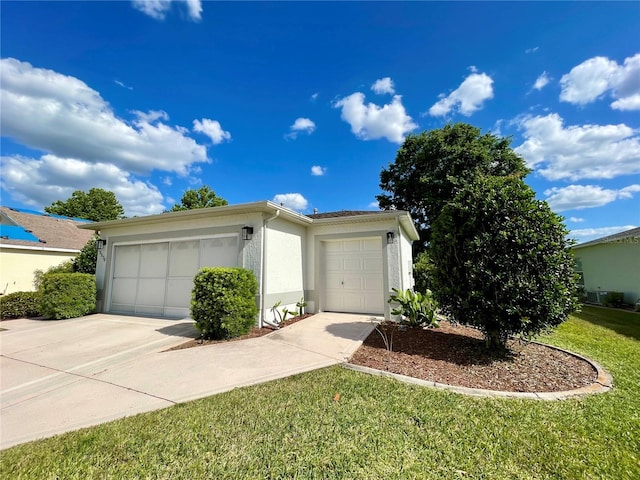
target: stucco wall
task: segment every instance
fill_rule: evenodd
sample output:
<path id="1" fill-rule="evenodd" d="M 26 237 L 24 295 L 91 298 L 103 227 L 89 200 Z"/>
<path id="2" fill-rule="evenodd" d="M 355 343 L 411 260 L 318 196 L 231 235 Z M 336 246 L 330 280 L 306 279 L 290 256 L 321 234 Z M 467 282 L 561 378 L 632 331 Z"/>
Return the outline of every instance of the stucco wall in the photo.
<path id="1" fill-rule="evenodd" d="M 306 228 L 281 219 L 275 219 L 268 223 L 266 230 L 266 249 L 265 268 L 267 276 L 266 290 L 267 300 L 267 308 L 280 299 L 284 305 L 297 302 L 304 295 L 303 262 L 303 244 L 306 233 Z"/>
<path id="2" fill-rule="evenodd" d="M 70 260 L 76 257 L 77 253 L 55 252 L 40 250 L 12 249 L 3 246 L 0 250 L 0 293 L 7 294 L 19 291 L 34 291 L 33 285 L 34 271 L 38 269 L 45 271 L 51 267 L 59 265 L 65 261 Z"/>
<path id="3" fill-rule="evenodd" d="M 605 243 L 574 249 L 574 256 L 581 262 L 583 270 L 585 291 L 617 291 L 624 292 L 624 301 L 631 304 L 636 302 L 640 297 L 640 243 Z"/>

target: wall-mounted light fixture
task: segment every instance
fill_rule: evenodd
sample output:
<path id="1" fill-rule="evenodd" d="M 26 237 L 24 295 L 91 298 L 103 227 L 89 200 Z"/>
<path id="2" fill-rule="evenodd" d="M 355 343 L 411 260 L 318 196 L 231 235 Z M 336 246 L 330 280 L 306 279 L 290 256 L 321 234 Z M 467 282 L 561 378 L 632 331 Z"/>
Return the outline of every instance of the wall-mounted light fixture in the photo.
<path id="1" fill-rule="evenodd" d="M 242 228 L 242 236 L 243 240 L 250 240 L 252 239 L 253 231 L 253 227 L 249 226 L 245 226 L 243 227 Z"/>
<path id="2" fill-rule="evenodd" d="M 386 235 L 387 239 L 387 244 L 393 244 L 394 242 L 395 237 L 395 233 L 390 231 L 389 233 L 388 231 Z"/>
<path id="3" fill-rule="evenodd" d="M 107 242 L 107 240 L 105 239 L 97 239 L 96 243 L 96 247 L 98 251 L 101 251 L 106 246 Z"/>

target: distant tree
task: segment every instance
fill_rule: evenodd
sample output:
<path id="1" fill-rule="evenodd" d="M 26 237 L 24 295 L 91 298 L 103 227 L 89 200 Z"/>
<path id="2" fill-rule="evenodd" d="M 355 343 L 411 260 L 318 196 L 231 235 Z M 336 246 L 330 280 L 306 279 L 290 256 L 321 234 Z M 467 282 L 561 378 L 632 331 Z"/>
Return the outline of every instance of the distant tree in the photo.
<path id="1" fill-rule="evenodd" d="M 447 203 L 454 198 L 458 191 L 478 176 L 514 176 L 522 179 L 529 172 L 523 159 L 510 148 L 510 139 L 497 137 L 491 134 L 481 134 L 481 130 L 468 124 L 458 123 L 447 125 L 443 128 L 417 134 L 408 135 L 398 152 L 394 163 L 382 170 L 380 188 L 389 194 L 384 193 L 376 197 L 380 206 L 384 210 L 392 209 L 405 210 L 409 212 L 414 220 L 421 239 L 415 245 L 415 254 L 423 250 L 430 237 L 430 225 L 437 217 Z"/>
<path id="2" fill-rule="evenodd" d="M 228 205 L 228 203 L 225 199 L 218 197 L 210 187 L 205 185 L 197 190 L 191 189 L 187 190 L 182 197 L 180 203 L 173 206 L 170 211 L 178 211 L 221 206 Z"/>
<path id="3" fill-rule="evenodd" d="M 114 193 L 100 188 L 92 188 L 87 192 L 78 190 L 73 192 L 72 196 L 64 202 L 59 200 L 44 208 L 45 212 L 53 214 L 85 219 L 93 221 L 102 221 L 113 220 L 124 218 L 124 209 L 117 199 Z"/>
<path id="4" fill-rule="evenodd" d="M 567 231 L 560 216 L 553 213 L 546 202 L 536 200 L 534 192 L 518 177 L 481 177 L 460 188 L 454 199 L 446 204 L 432 226 L 433 230 L 429 251 L 430 258 L 436 268 L 430 270 L 435 293 L 443 309 L 459 322 L 479 327 L 484 333 L 487 345 L 491 350 L 503 350 L 509 336 L 513 334 L 532 335 L 558 325 L 577 308 L 576 279 L 570 241 L 566 239 Z"/>

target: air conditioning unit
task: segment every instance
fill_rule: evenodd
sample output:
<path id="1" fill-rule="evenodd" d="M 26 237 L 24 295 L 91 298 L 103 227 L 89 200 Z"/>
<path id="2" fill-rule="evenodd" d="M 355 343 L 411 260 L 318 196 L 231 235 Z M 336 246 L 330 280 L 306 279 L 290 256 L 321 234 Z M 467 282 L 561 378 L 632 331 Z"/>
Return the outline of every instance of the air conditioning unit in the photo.
<path id="1" fill-rule="evenodd" d="M 586 292 L 587 297 L 587 301 L 590 303 L 599 304 L 603 304 L 604 302 L 605 297 L 607 296 L 609 292 L 607 291 L 596 291 L 592 292 Z"/>

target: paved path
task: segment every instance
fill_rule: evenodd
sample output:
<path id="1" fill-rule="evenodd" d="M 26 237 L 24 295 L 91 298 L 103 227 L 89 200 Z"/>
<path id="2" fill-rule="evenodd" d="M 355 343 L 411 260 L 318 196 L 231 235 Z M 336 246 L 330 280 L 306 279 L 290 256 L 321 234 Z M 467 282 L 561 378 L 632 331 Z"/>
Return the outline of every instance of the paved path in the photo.
<path id="1" fill-rule="evenodd" d="M 320 313 L 264 337 L 167 352 L 163 351 L 197 336 L 193 322 L 99 314 L 64 321 L 13 320 L 0 323 L 7 330 L 0 333 L 0 449 L 33 440 L 219 393 L 238 387 L 259 383 L 344 362 L 373 329 L 372 316 Z"/>

